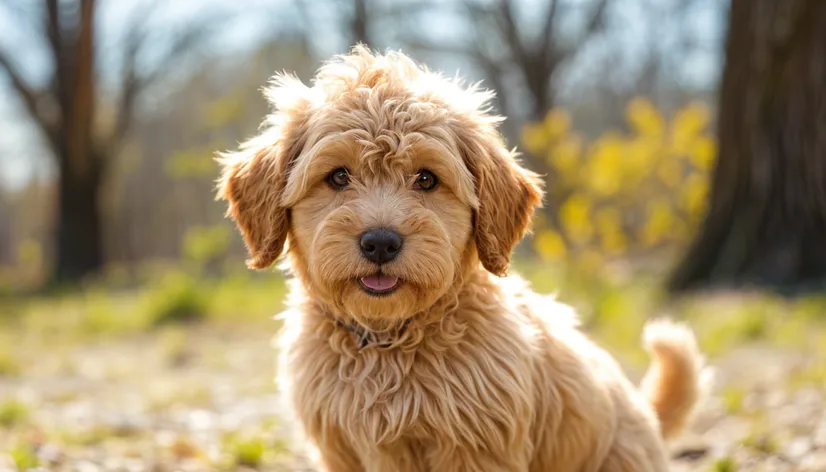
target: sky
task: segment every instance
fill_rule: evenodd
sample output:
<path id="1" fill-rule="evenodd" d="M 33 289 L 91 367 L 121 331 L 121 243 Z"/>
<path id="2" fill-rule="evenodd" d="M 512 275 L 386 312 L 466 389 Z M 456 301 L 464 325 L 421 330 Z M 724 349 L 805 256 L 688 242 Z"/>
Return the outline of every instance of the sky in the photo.
<path id="1" fill-rule="evenodd" d="M 135 17 L 159 26 L 161 30 L 219 11 L 229 20 L 221 26 L 210 46 L 218 58 L 252 51 L 263 39 L 274 35 L 274 25 L 289 25 L 300 20 L 294 3 L 306 1 L 311 22 L 319 26 L 312 36 L 316 52 L 323 57 L 340 52 L 347 47 L 338 16 L 341 9 L 317 6 L 331 3 L 321 0 L 159 0 L 152 16 L 145 16 L 147 0 L 100 0 L 99 31 L 103 38 L 102 63 L 112 63 L 104 47 L 113 45 L 130 20 Z M 0 187 L 19 188 L 33 178 L 48 178 L 52 171 L 47 151 L 39 145 L 39 133 L 27 120 L 15 96 L 10 92 L 6 75 L 0 70 Z M 720 70 L 719 45 L 721 41 L 723 13 L 722 0 L 696 0 L 694 8 L 657 26 L 662 29 L 686 28 L 702 41 L 701 47 L 690 56 L 675 58 L 668 63 L 680 80 L 693 87 L 713 87 Z M 5 51 L 17 51 L 12 56 L 21 67 L 27 78 L 34 79 L 45 77 L 48 64 L 33 28 L 21 15 L 0 4 L 0 48 Z M 658 37 L 659 32 L 646 30 L 645 22 L 640 21 L 651 9 L 664 8 L 679 0 L 615 0 L 616 19 L 622 27 L 611 41 L 621 41 L 625 64 L 632 68 L 649 46 L 652 37 Z M 449 16 L 424 13 L 420 15 L 418 31 L 436 41 L 450 42 L 463 33 L 461 22 Z M 585 51 L 570 68 L 567 79 L 571 84 L 587 76 L 593 63 L 601 57 L 598 45 Z M 546 0 L 519 0 L 519 13 L 527 28 L 538 11 L 542 11 Z M 453 75 L 460 63 L 443 59 L 432 66 Z M 395 33 L 390 29 L 377 31 L 379 38 L 392 45 Z M 395 0 L 377 0 L 380 6 L 392 6 Z M 565 26 L 576 29 L 576 15 Z M 663 49 L 674 45 L 658 44 Z M 151 50 L 146 59 L 151 62 Z"/>

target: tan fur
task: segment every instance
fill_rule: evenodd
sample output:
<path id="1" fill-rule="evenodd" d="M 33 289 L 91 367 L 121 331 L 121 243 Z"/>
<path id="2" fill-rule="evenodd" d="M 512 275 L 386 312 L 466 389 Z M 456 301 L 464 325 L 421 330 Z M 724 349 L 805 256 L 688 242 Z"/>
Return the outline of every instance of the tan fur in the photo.
<path id="1" fill-rule="evenodd" d="M 681 431 L 692 410 L 697 403 L 707 392 L 711 378 L 711 370 L 704 367 L 703 357 L 700 353 L 692 331 L 687 327 L 662 320 L 658 320 L 647 324 L 643 335 L 645 348 L 651 353 L 654 361 L 641 384 L 641 389 L 656 411 L 660 421 L 662 435 L 666 438 L 671 438 Z"/>
<path id="2" fill-rule="evenodd" d="M 666 452 L 659 429 L 669 436 L 679 429 L 699 396 L 702 361 L 690 332 L 671 324 L 652 325 L 645 334 L 656 361 L 645 383 L 646 398 L 625 377 L 614 359 L 583 336 L 571 309 L 534 292 L 518 277 L 497 278 L 506 273 L 512 248 L 522 238 L 541 199 L 540 179 L 520 166 L 495 129 L 499 120 L 486 112 L 490 94 L 427 71 L 400 53 L 377 55 L 358 47 L 323 66 L 311 87 L 280 76 L 267 94 L 276 108 L 261 135 L 236 153 L 223 154 L 224 173 L 218 188 L 249 245 L 252 267 L 265 268 L 277 260 L 287 240 L 285 267 L 295 275 L 280 341 L 279 385 L 326 470 L 333 472 L 440 471 L 568 471 L 639 472 L 667 470 Z M 381 298 L 366 294 L 355 281 L 378 269 L 359 254 L 358 236 L 373 227 L 393 228 L 405 238 L 398 258 L 381 266 L 382 272 L 404 280 L 397 291 Z M 347 324 L 394 335 L 391 345 L 359 347 Z M 435 191 L 425 193 L 412 188 L 420 169 L 430 169 L 441 181 Z M 324 178 L 342 166 L 352 175 L 349 187 L 335 191 Z"/>

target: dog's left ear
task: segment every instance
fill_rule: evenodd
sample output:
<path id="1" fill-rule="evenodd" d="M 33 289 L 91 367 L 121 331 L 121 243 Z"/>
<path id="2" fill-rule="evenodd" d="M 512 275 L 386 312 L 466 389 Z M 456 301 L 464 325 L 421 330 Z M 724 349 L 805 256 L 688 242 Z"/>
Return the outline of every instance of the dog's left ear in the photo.
<path id="1" fill-rule="evenodd" d="M 282 252 L 285 243 L 289 225 L 287 210 L 281 206 L 281 200 L 288 172 L 289 160 L 283 156 L 278 142 L 222 155 L 223 172 L 219 182 L 218 197 L 229 202 L 227 213 L 236 223 L 245 241 L 250 257 L 247 261 L 247 266 L 256 269 L 264 269 L 272 265 Z"/>
<path id="2" fill-rule="evenodd" d="M 227 213 L 236 223 L 243 236 L 250 255 L 247 264 L 249 268 L 264 269 L 272 265 L 282 254 L 286 241 L 289 228 L 289 209 L 285 207 L 282 201 L 291 167 L 304 145 L 306 124 L 310 102 L 304 97 L 309 89 L 296 79 L 281 76 L 274 79 L 272 87 L 267 90 L 268 99 L 277 108 L 264 124 L 269 126 L 261 134 L 244 144 L 238 152 L 220 154 L 218 161 L 224 167 L 219 181 L 217 198 L 228 201 L 229 207 Z"/>
<path id="3" fill-rule="evenodd" d="M 514 152 L 507 149 L 500 134 L 495 127 L 496 120 L 483 114 L 481 119 L 462 120 L 454 131 L 465 162 L 474 177 L 479 206 L 474 213 L 475 240 L 480 261 L 489 272 L 499 276 L 507 275 L 511 253 L 528 229 L 535 209 L 542 204 L 542 182 L 538 175 L 521 167 Z"/>

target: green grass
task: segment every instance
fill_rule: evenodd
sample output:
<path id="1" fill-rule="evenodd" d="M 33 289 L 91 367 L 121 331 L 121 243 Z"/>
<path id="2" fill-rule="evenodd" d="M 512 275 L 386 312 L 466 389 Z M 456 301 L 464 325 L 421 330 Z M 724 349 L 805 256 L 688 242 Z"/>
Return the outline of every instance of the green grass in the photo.
<path id="1" fill-rule="evenodd" d="M 812 386 L 821 386 L 826 385 L 826 358 L 821 354 L 816 358 L 811 360 L 810 363 L 799 370 L 791 373 L 790 380 L 790 388 L 797 389 Z"/>
<path id="2" fill-rule="evenodd" d="M 281 310 L 286 288 L 281 274 L 241 272 L 218 278 L 201 277 L 190 272 L 165 270 L 146 274 L 144 284 L 122 282 L 91 284 L 72 293 L 54 293 L 0 300 L 0 377 L 22 374 L 30 354 L 47 345 L 53 355 L 65 359 L 65 366 L 54 367 L 70 375 L 77 368 L 70 353 L 80 345 L 132 336 L 141 341 L 151 339 L 166 364 L 183 367 L 191 359 L 193 340 L 201 331 L 192 324 L 207 324 L 212 331 L 230 329 L 275 329 L 270 318 Z M 521 262 L 513 270 L 529 279 L 539 293 L 557 293 L 558 300 L 576 307 L 587 331 L 624 364 L 642 369 L 649 361 L 640 344 L 641 329 L 648 319 L 664 316 L 687 321 L 695 330 L 703 350 L 712 358 L 748 342 L 790 347 L 811 355 L 811 363 L 790 374 L 787 387 L 826 384 L 826 301 L 826 297 L 807 297 L 789 300 L 762 293 L 713 293 L 672 300 L 665 297 L 655 276 L 608 270 L 599 273 Z M 232 471 L 242 467 L 259 467 L 284 453 L 284 446 L 272 437 L 269 425 L 258 431 L 236 432 L 221 439 L 221 465 Z M 754 433 L 742 440 L 742 446 L 751 451 L 770 453 L 778 449 L 778 439 L 759 423 L 759 411 L 748 410 L 745 390 L 735 386 L 725 386 L 717 393 L 727 414 L 743 416 L 755 421 Z M 147 410 L 160 413 L 180 404 L 210 408 L 214 402 L 214 392 L 204 385 L 173 385 L 166 388 L 157 385 L 148 395 Z M 16 400 L 0 401 L 0 428 L 18 433 L 32 425 L 31 406 Z M 102 426 L 86 430 L 57 433 L 64 444 L 89 447 L 117 438 L 118 432 Z M 175 457 L 205 457 L 206 452 L 191 440 L 183 439 L 169 447 Z M 30 445 L 20 443 L 8 452 L 16 463 L 32 467 L 38 461 Z M 734 472 L 739 468 L 732 457 L 719 458 L 709 469 L 715 472 Z M 55 398 L 53 402 L 72 401 L 76 393 L 63 391 L 66 400 Z M 208 362 L 210 353 L 198 352 L 200 362 Z M 218 351 L 215 362 L 227 362 Z"/>
<path id="3" fill-rule="evenodd" d="M 265 461 L 265 457 L 268 453 L 268 447 L 264 438 L 259 435 L 247 434 L 227 434 L 223 440 L 223 448 L 230 468 L 244 467 L 257 468 Z"/>
<path id="4" fill-rule="evenodd" d="M 219 323 L 258 322 L 269 323 L 273 315 L 280 311 L 285 289 L 283 278 L 280 274 L 262 274 L 242 273 L 221 278 L 203 278 L 186 272 L 166 270 L 156 275 L 146 277 L 149 281 L 145 284 L 129 287 L 120 286 L 114 287 L 102 283 L 89 285 L 77 291 L 0 299 L 0 312 L 5 315 L 0 330 L 0 346 L 21 345 L 30 341 L 38 343 L 49 342 L 71 343 L 133 334 L 180 325 L 214 321 Z M 18 375 L 20 363 L 10 349 L 0 348 L 0 375 Z M 3 342 L 8 337 L 14 338 L 14 343 Z"/>
<path id="5" fill-rule="evenodd" d="M 93 427 L 70 431 L 61 431 L 58 435 L 62 443 L 66 445 L 73 445 L 86 447 L 99 445 L 116 436 L 115 432 L 110 428 L 101 425 L 93 426 Z"/>
<path id="6" fill-rule="evenodd" d="M 210 300 L 211 292 L 205 287 L 200 285 L 196 278 L 181 272 L 172 272 L 166 274 L 151 285 L 145 296 L 143 309 L 151 326 L 202 321 L 207 318 L 210 306 Z"/>
<path id="7" fill-rule="evenodd" d="M 156 392 L 150 396 L 148 407 L 150 411 L 157 412 L 164 411 L 174 406 L 183 404 L 190 406 L 210 407 L 213 403 L 213 392 L 208 386 L 202 385 L 182 385 L 172 390 L 167 390 Z"/>
<path id="8" fill-rule="evenodd" d="M 743 343 L 762 342 L 806 349 L 826 355 L 826 297 L 808 297 L 792 300 L 756 293 L 734 294 L 727 293 L 705 294 L 670 301 L 662 292 L 659 277 L 608 267 L 597 272 L 557 265 L 518 261 L 513 271 L 524 275 L 540 293 L 556 293 L 559 300 L 576 308 L 588 331 L 623 361 L 633 365 L 647 364 L 647 357 L 639 347 L 642 324 L 654 317 L 665 316 L 688 321 L 697 332 L 703 350 L 713 357 Z M 0 338 L 12 336 L 16 344 L 54 342 L 68 343 L 127 335 L 161 329 L 170 362 L 178 362 L 186 357 L 186 335 L 168 328 L 196 323 L 215 323 L 233 326 L 267 323 L 281 310 L 286 288 L 281 273 L 236 272 L 221 278 L 209 278 L 179 269 L 167 268 L 140 271 L 144 284 L 105 280 L 70 293 L 59 293 L 0 300 L 0 312 L 6 313 Z M 21 364 L 14 351 L 0 348 L 0 376 L 20 374 Z"/>
<path id="9" fill-rule="evenodd" d="M 30 415 L 29 407 L 25 404 L 15 399 L 9 399 L 0 404 L 0 427 L 11 428 L 25 423 L 28 419 Z"/>
<path id="10" fill-rule="evenodd" d="M 755 431 L 741 441 L 742 446 L 764 454 L 775 454 L 779 449 L 779 440 L 767 431 Z"/>
<path id="11" fill-rule="evenodd" d="M 9 450 L 9 454 L 19 471 L 25 471 L 36 468 L 40 465 L 39 461 L 33 446 L 25 443 L 17 443 Z"/>
<path id="12" fill-rule="evenodd" d="M 724 457 L 715 461 L 711 468 L 711 472 L 737 472 L 738 468 L 733 458 L 729 457 Z"/>
<path id="13" fill-rule="evenodd" d="M 234 443 L 232 447 L 232 453 L 235 464 L 240 466 L 255 467 L 259 466 L 262 462 L 265 451 L 265 445 L 263 439 L 259 438 L 245 438 Z"/>
<path id="14" fill-rule="evenodd" d="M 723 405 L 728 414 L 737 414 L 742 413 L 744 405 L 744 400 L 747 393 L 745 389 L 733 386 L 728 386 L 722 390 L 720 394 Z"/>

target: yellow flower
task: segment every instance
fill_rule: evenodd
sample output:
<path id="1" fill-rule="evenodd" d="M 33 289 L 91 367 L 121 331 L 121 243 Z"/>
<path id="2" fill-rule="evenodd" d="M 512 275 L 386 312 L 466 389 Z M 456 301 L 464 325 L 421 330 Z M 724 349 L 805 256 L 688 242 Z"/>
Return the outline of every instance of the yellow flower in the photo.
<path id="1" fill-rule="evenodd" d="M 714 162 L 717 153 L 716 142 L 708 137 L 705 136 L 695 139 L 689 151 L 689 156 L 693 164 L 700 170 L 710 170 Z"/>
<path id="2" fill-rule="evenodd" d="M 529 152 L 533 154 L 539 154 L 548 147 L 549 142 L 549 138 L 544 128 L 541 124 L 532 124 L 524 127 L 522 131 L 521 141 L 524 148 Z"/>
<path id="3" fill-rule="evenodd" d="M 592 152 L 589 156 L 589 163 L 587 171 L 587 177 L 589 188 L 599 194 L 606 196 L 612 195 L 618 192 L 620 188 L 623 174 L 623 143 L 619 138 L 609 135 L 597 142 Z"/>
<path id="4" fill-rule="evenodd" d="M 653 136 L 662 135 L 664 127 L 664 121 L 662 117 L 650 101 L 644 98 L 635 98 L 629 104 L 626 111 L 626 116 L 629 123 L 635 131 L 642 135 Z"/>
<path id="5" fill-rule="evenodd" d="M 595 222 L 597 230 L 600 235 L 600 240 L 604 251 L 609 254 L 614 255 L 620 254 L 626 250 L 628 243 L 627 238 L 623 231 L 621 214 L 616 208 L 606 207 L 597 211 L 595 215 Z"/>
<path id="6" fill-rule="evenodd" d="M 566 248 L 564 240 L 559 233 L 554 230 L 550 229 L 540 232 L 534 239 L 534 247 L 543 259 L 548 260 L 560 260 L 566 253 Z"/>
<path id="7" fill-rule="evenodd" d="M 709 112 L 708 108 L 705 104 L 698 102 L 694 102 L 683 108 L 675 115 L 672 125 L 672 133 L 675 140 L 687 140 L 702 133 L 709 123 Z"/>
<path id="8" fill-rule="evenodd" d="M 663 198 L 650 203 L 647 207 L 647 220 L 643 228 L 641 236 L 643 244 L 650 246 L 660 243 L 670 234 L 674 233 L 674 227 L 676 220 L 672 207 L 669 201 Z"/>
<path id="9" fill-rule="evenodd" d="M 699 217 L 705 209 L 707 199 L 709 183 L 709 179 L 707 175 L 703 175 L 695 172 L 690 175 L 686 180 L 682 192 L 682 202 L 684 207 L 691 218 Z"/>
<path id="10" fill-rule="evenodd" d="M 584 243 L 590 239 L 593 233 L 593 226 L 590 220 L 590 210 L 591 204 L 587 197 L 581 194 L 577 194 L 567 199 L 560 208 L 560 221 L 567 235 L 575 242 Z"/>
<path id="11" fill-rule="evenodd" d="M 584 267 L 598 267 L 605 256 L 621 256 L 631 251 L 666 243 L 681 241 L 694 230 L 707 207 L 711 170 L 718 153 L 716 140 L 708 134 L 709 110 L 704 104 L 694 103 L 679 110 L 668 123 L 648 99 L 638 97 L 629 103 L 626 111 L 629 131 L 625 133 L 609 131 L 593 141 L 587 141 L 571 129 L 571 119 L 563 110 L 554 109 L 539 123 L 534 123 L 523 130 L 524 146 L 546 161 L 552 170 L 553 184 L 548 190 L 549 204 L 558 206 L 559 220 L 557 228 L 540 219 L 535 224 L 537 237 L 533 240 L 537 253 L 546 259 L 565 258 Z"/>
<path id="12" fill-rule="evenodd" d="M 633 137 L 626 143 L 623 163 L 624 173 L 627 179 L 624 187 L 633 192 L 643 179 L 644 179 L 650 174 L 655 163 L 661 150 L 660 142 L 656 139 L 650 139 L 641 136 L 637 137 Z"/>
<path id="13" fill-rule="evenodd" d="M 558 108 L 554 108 L 547 113 L 543 123 L 546 131 L 551 139 L 556 139 L 566 134 L 570 125 L 570 118 L 567 112 Z"/>
<path id="14" fill-rule="evenodd" d="M 550 148 L 548 155 L 548 161 L 559 173 L 566 174 L 577 168 L 582 150 L 582 139 L 578 136 L 569 136 L 561 140 L 554 146 Z"/>

